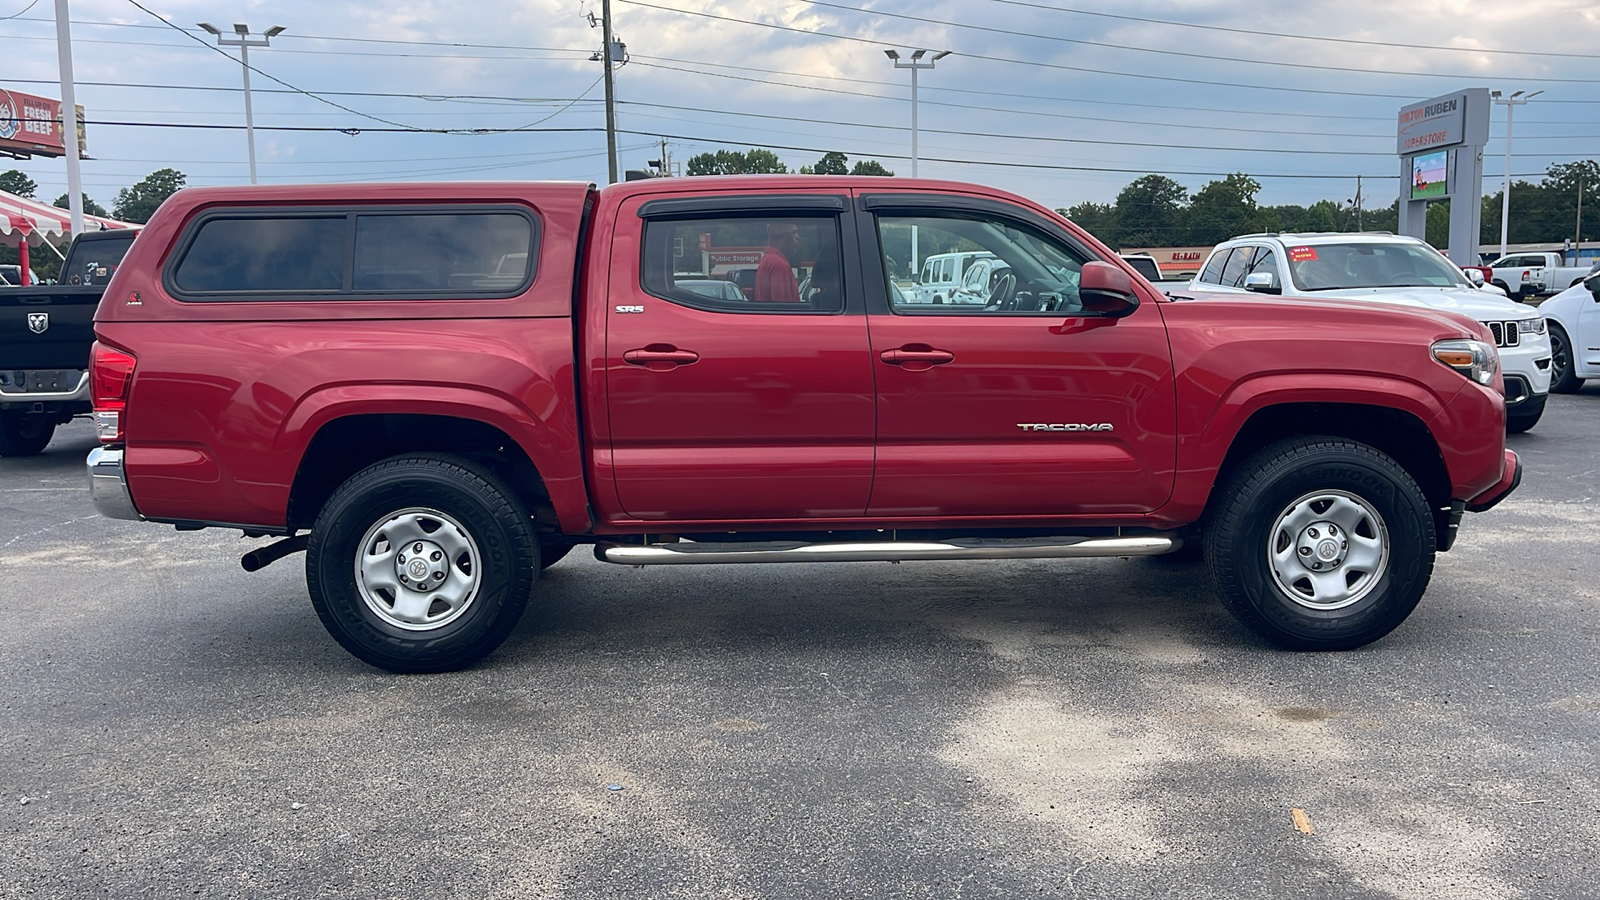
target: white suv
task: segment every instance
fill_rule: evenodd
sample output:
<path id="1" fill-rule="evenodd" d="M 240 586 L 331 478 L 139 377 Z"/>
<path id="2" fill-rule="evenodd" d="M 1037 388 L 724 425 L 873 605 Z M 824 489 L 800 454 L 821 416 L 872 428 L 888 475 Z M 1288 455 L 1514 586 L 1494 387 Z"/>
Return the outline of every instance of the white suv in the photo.
<path id="1" fill-rule="evenodd" d="M 1541 417 L 1550 387 L 1552 350 L 1543 315 L 1495 290 L 1476 287 L 1456 264 L 1425 242 L 1410 237 L 1371 233 L 1317 233 L 1313 234 L 1252 234 L 1228 240 L 1215 248 L 1198 276 L 1189 283 L 1188 291 L 1238 295 L 1287 293 L 1314 298 L 1352 299 L 1420 306 L 1465 314 L 1484 323 L 1492 333 L 1499 352 L 1505 388 L 1508 432 L 1524 432 Z"/>

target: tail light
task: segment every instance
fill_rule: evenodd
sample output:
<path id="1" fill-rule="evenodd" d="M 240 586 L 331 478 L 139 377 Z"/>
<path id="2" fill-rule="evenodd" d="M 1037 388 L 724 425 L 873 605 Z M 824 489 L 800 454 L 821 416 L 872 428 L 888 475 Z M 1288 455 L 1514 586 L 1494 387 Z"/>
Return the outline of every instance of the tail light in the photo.
<path id="1" fill-rule="evenodd" d="M 124 414 L 137 360 L 133 355 L 97 342 L 92 345 L 90 375 L 97 436 L 103 444 L 121 443 L 124 439 Z"/>

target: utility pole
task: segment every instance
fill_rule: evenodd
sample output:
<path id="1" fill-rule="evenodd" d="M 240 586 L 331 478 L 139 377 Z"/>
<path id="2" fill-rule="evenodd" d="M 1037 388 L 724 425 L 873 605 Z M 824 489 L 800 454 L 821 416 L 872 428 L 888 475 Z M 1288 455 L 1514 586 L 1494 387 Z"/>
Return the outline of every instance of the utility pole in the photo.
<path id="1" fill-rule="evenodd" d="M 618 180 L 618 168 L 616 151 L 615 106 L 613 65 L 615 53 L 610 5 L 610 0 L 602 0 L 602 26 L 603 48 L 599 55 L 603 61 L 608 170 L 609 183 L 615 184 Z"/>
<path id="2" fill-rule="evenodd" d="M 1357 179 L 1357 188 L 1353 201 L 1354 209 L 1356 217 L 1356 232 L 1363 232 L 1362 205 L 1363 201 L 1361 180 L 1362 176 L 1358 174 Z"/>

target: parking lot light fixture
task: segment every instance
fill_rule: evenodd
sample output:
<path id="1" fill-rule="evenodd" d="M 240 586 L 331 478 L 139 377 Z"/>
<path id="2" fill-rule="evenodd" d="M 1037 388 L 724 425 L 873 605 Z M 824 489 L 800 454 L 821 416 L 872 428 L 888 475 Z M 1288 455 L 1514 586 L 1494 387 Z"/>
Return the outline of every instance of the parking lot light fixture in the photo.
<path id="1" fill-rule="evenodd" d="M 911 69 L 911 177 L 918 177 L 918 72 L 923 69 L 933 69 L 937 61 L 949 55 L 952 51 L 940 51 L 927 58 L 928 49 L 915 49 L 909 59 L 902 59 L 896 49 L 885 49 L 885 54 L 892 62 L 896 69 Z M 914 277 L 920 270 L 918 258 L 917 229 L 913 226 L 911 234 L 911 272 Z"/>
<path id="2" fill-rule="evenodd" d="M 884 54 L 892 61 L 896 69 L 911 69 L 911 153 L 912 177 L 918 176 L 918 72 L 924 69 L 933 69 L 937 61 L 949 55 L 953 51 L 939 51 L 931 57 L 926 57 L 929 51 L 925 49 L 914 50 L 909 59 L 902 59 L 897 50 L 887 49 Z"/>
<path id="3" fill-rule="evenodd" d="M 232 26 L 236 36 L 228 36 L 211 23 L 201 22 L 197 26 L 212 35 L 220 47 L 239 47 L 243 78 L 250 180 L 251 184 L 257 184 L 257 171 L 253 127 L 253 119 L 248 52 L 249 47 L 265 47 L 270 45 L 270 40 L 286 30 L 284 26 L 271 26 L 257 38 L 251 38 L 248 24 L 236 23 Z"/>
<path id="4" fill-rule="evenodd" d="M 1503 188 L 1500 245 L 1500 257 L 1504 258 L 1507 253 L 1509 214 L 1509 199 L 1511 187 L 1511 154 L 1514 111 L 1515 107 L 1526 103 L 1533 97 L 1544 92 L 1540 90 L 1529 94 L 1521 90 L 1515 91 L 1508 97 L 1504 97 L 1500 90 L 1491 90 L 1490 95 L 1492 103 L 1506 105 L 1507 111 L 1505 165 Z"/>

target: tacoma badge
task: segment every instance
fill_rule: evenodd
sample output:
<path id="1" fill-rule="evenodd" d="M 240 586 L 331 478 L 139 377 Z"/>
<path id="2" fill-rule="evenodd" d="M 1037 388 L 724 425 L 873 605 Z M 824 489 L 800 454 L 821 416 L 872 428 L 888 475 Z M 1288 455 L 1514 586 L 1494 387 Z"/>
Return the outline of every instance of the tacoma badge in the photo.
<path id="1" fill-rule="evenodd" d="M 1046 424 L 1018 423 L 1018 427 L 1024 431 L 1033 432 L 1110 432 L 1114 430 L 1112 423 L 1062 423 Z"/>

